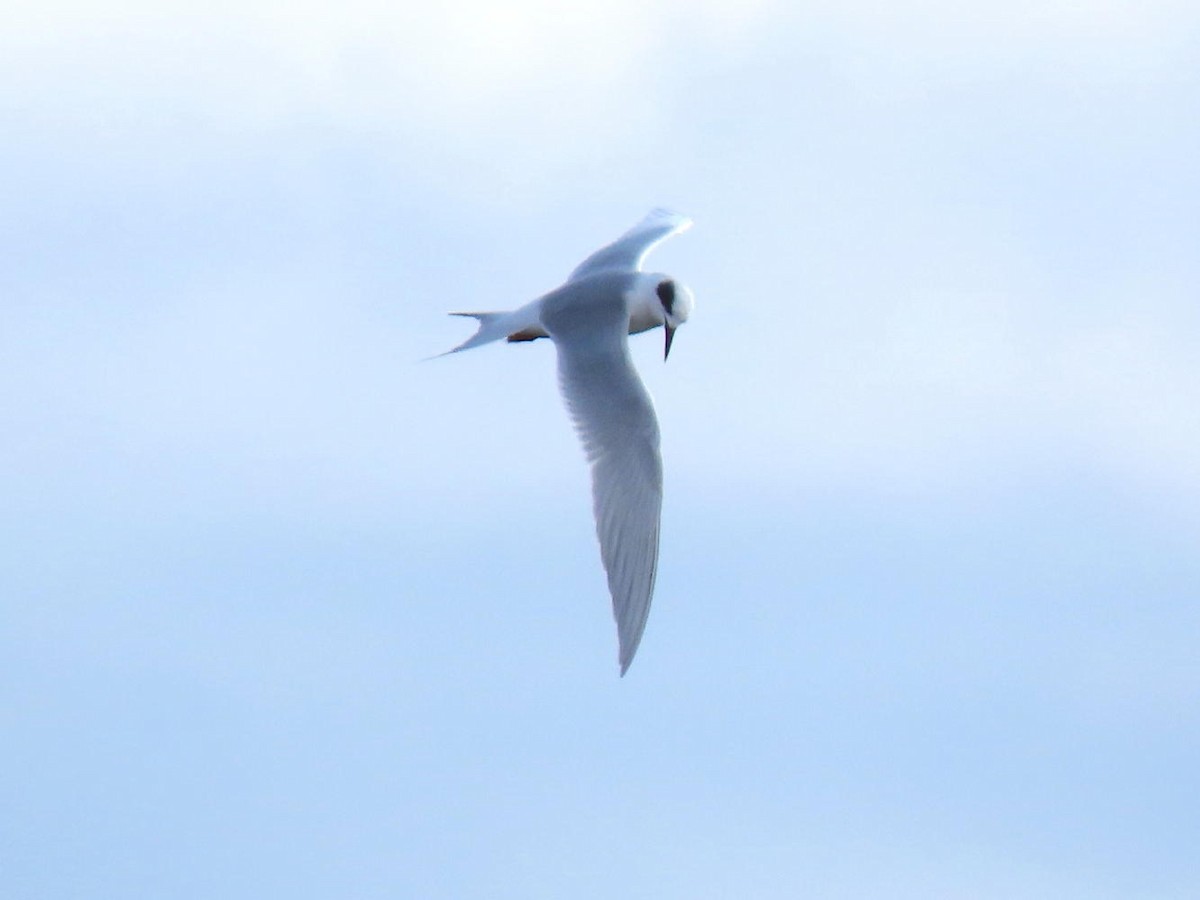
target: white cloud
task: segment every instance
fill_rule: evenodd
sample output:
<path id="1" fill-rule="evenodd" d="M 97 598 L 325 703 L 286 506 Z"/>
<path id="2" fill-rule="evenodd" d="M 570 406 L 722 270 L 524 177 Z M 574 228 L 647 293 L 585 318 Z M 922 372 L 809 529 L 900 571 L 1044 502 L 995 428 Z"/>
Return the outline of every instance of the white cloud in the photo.
<path id="1" fill-rule="evenodd" d="M 711 473 L 727 459 L 752 460 L 755 478 L 861 478 L 924 483 L 961 471 L 975 475 L 1040 454 L 1090 460 L 1136 478 L 1160 478 L 1199 490 L 1196 367 L 1167 325 L 1179 317 L 1154 307 L 1142 317 L 1095 316 L 1065 325 L 1053 278 L 1012 278 L 1013 269 L 1035 269 L 1045 251 L 989 234 L 1007 227 L 1033 245 L 1062 237 L 1032 232 L 1041 208 L 1025 174 L 994 159 L 925 151 L 945 124 L 935 103 L 907 123 L 893 168 L 874 146 L 897 135 L 869 116 L 832 126 L 864 132 L 860 142 L 843 134 L 812 152 L 808 121 L 784 127 L 807 70 L 786 69 L 787 83 L 762 80 L 785 70 L 767 68 L 714 103 L 713 120 L 684 177 L 724 220 L 725 239 L 712 241 L 711 220 L 664 254 L 702 260 L 724 284 L 725 295 L 706 294 L 688 335 L 694 383 L 676 384 L 676 369 L 647 373 L 674 421 L 678 464 Z M 812 8 L 723 0 L 554 4 L 539 0 L 418 5 L 355 0 L 336 4 L 22 4 L 0 36 L 1 103 L 58 131 L 69 154 L 89 158 L 108 141 L 122 154 L 186 160 L 204 142 L 237 148 L 252 140 L 285 157 L 295 127 L 336 130 L 348 144 L 400 147 L 373 186 L 395 176 L 415 184 L 465 177 L 466 185 L 434 185 L 480 208 L 506 176 L 568 185 L 572 205 L 595 185 L 555 177 L 592 164 L 602 174 L 621 168 L 601 165 L 614 147 L 661 144 L 694 81 L 714 86 L 713 66 L 751 66 L 755 54 L 827 59 L 863 91 L 909 92 L 931 82 L 944 89 L 967 72 L 1002 74 L 1029 66 L 1066 77 L 1137 78 L 1168 72 L 1197 13 L 1182 4 L 853 3 Z M 258 411 L 298 386 L 317 390 L 298 361 L 290 380 L 264 369 L 259 397 L 230 408 L 214 385 L 183 383 L 192 405 L 211 414 L 202 422 L 174 421 L 169 393 L 149 391 L 157 442 L 189 446 L 189 425 L 207 434 L 216 422 L 237 441 L 266 428 L 287 446 L 319 446 L 321 438 L 298 412 L 261 424 Z M 502 363 L 494 357 L 429 374 L 446 392 L 422 410 L 453 442 L 467 435 L 454 399 L 468 375 Z M 459 271 L 459 260 L 479 259 L 481 239 L 446 254 L 457 294 L 481 293 L 526 264 L 501 270 L 520 242 L 500 240 L 487 277 Z M 930 213 L 928 191 L 953 166 L 946 192 L 975 191 L 984 200 L 1013 186 L 1024 215 L 997 227 L 1011 207 L 993 202 L 972 219 L 951 202 Z M 776 329 L 778 307 L 744 310 L 740 290 L 784 304 L 775 285 L 785 281 L 803 291 L 803 333 L 785 349 Z M 392 409 L 330 403 L 344 433 L 366 432 L 382 468 L 395 462 L 391 433 L 370 432 Z M 1065 142 L 1072 160 L 1079 133 L 1043 134 L 1060 107 L 1025 121 L 1010 111 L 1004 127 L 981 138 L 989 151 L 1008 138 Z M 816 251 L 826 255 L 823 286 L 812 281 L 813 259 L 793 273 L 797 223 L 824 214 L 840 217 L 811 227 L 832 234 Z M 443 312 L 437 285 L 408 284 L 414 321 Z M 582 251 L 628 223 L 610 218 L 573 229 L 570 245 Z M 556 430 L 565 455 L 573 445 L 549 385 L 537 425 Z M 527 277 L 539 287 L 575 262 L 553 250 Z M 552 243 L 565 228 L 548 216 L 520 227 Z M 746 97 L 760 98 L 775 120 L 737 119 Z M 1099 289 L 1111 272 L 1075 277 L 1081 294 Z M 863 265 L 863 236 L 876 277 L 848 277 Z M 300 197 L 307 168 L 279 190 Z M 279 213 L 323 214 L 305 200 Z M 213 358 L 208 347 L 182 358 L 197 366 Z M 828 97 L 828 106 L 852 105 L 853 91 Z M 109 184 L 113 171 L 96 168 L 95 183 Z M 230 188 L 223 203 L 232 210 L 242 198 Z M 431 245 L 409 240 L 409 258 Z M 754 205 L 771 208 L 768 219 L 755 219 Z M 213 322 L 215 347 L 229 334 Z M 273 288 L 296 292 L 282 275 Z M 714 406 L 725 423 L 712 433 Z M 1062 211 L 1058 229 L 1077 224 Z M 717 189 L 730 184 L 724 208 Z M 403 171 L 415 160 L 429 170 Z"/>
<path id="2" fill-rule="evenodd" d="M 678 37 L 717 44 L 763 18 L 765 5 L 726 2 L 583 2 L 563 4 L 537 0 L 500 4 L 470 0 L 437 4 L 389 3 L 378 0 L 284 4 L 254 1 L 243 4 L 152 3 L 136 1 L 101 5 L 82 3 L 21 4 L 6 13 L 6 27 L 0 40 L 9 73 L 25 76 L 9 83 L 8 93 L 51 103 L 57 90 L 115 101 L 118 95 L 150 101 L 166 92 L 179 102 L 219 108 L 225 116 L 291 115 L 303 106 L 384 125 L 393 116 L 409 117 L 389 124 L 402 131 L 417 121 L 447 127 L 501 120 L 505 114 L 549 102 L 610 114 L 637 99 L 632 86 L 650 87 L 676 65 Z"/>
<path id="3" fill-rule="evenodd" d="M 1065 344 L 1057 360 L 1059 376 L 1054 384 L 1059 405 L 1068 413 L 1064 420 L 1087 430 L 1089 456 L 1100 464 L 1131 474 L 1141 483 L 1157 486 L 1176 485 L 1200 494 L 1200 421 L 1195 413 L 1200 407 L 1200 370 L 1188 341 L 1155 318 L 1133 314 L 1128 319 L 1080 332 Z"/>
<path id="4" fill-rule="evenodd" d="M 149 123 L 146 116 L 200 117 L 211 127 L 268 130 L 282 122 L 322 120 L 368 128 L 382 136 L 400 136 L 432 131 L 441 139 L 482 142 L 472 152 L 505 140 L 550 141 L 569 151 L 653 126 L 663 85 L 767 51 L 825 57 L 869 90 L 885 81 L 895 90 L 925 83 L 930 66 L 961 70 L 1031 64 L 1060 69 L 1081 65 L 1103 72 L 1171 66 L 1197 13 L 1183 3 L 1021 3 L 870 2 L 792 6 L 768 0 L 742 4 L 726 0 L 588 0 L 567 4 L 536 0 L 499 4 L 477 0 L 424 4 L 362 0 L 284 4 L 255 0 L 243 4 L 153 3 L 141 0 L 99 4 L 69 2 L 9 4 L 0 46 L 8 103 L 90 123 Z"/>

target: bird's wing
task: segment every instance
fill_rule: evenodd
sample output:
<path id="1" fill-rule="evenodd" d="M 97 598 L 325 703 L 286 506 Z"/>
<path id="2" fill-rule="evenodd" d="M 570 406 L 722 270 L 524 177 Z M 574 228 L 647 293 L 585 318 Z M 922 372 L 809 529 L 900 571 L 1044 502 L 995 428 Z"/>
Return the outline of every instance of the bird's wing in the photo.
<path id="1" fill-rule="evenodd" d="M 653 211 L 615 241 L 592 254 L 571 273 L 568 282 L 604 270 L 639 271 L 644 259 L 652 248 L 670 236 L 683 232 L 692 225 L 692 220 L 675 212 L 660 208 Z"/>
<path id="2" fill-rule="evenodd" d="M 640 643 L 650 606 L 656 575 L 662 495 L 662 465 L 659 444 L 659 430 L 651 398 L 638 375 L 630 358 L 624 319 L 586 314 L 566 333 L 554 333 L 561 390 L 591 466 L 595 523 L 618 629 L 621 675 L 625 673 Z"/>

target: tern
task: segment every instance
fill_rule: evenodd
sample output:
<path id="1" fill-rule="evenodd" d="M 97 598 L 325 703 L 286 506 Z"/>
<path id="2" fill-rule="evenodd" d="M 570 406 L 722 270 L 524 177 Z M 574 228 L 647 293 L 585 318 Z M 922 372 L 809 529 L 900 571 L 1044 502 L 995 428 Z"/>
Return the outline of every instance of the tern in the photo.
<path id="1" fill-rule="evenodd" d="M 641 271 L 646 256 L 658 243 L 691 227 L 691 220 L 669 210 L 655 209 L 619 238 L 587 257 L 560 287 L 513 311 L 450 313 L 478 320 L 478 332 L 443 356 L 497 341 L 522 342 L 548 337 L 556 346 L 559 387 L 590 464 L 595 524 L 618 632 L 620 675 L 625 675 L 639 646 L 647 620 L 656 578 L 663 485 L 659 428 L 652 400 L 632 363 L 627 336 L 663 326 L 665 362 L 677 328 L 688 319 L 695 305 L 691 291 L 669 275 Z"/>

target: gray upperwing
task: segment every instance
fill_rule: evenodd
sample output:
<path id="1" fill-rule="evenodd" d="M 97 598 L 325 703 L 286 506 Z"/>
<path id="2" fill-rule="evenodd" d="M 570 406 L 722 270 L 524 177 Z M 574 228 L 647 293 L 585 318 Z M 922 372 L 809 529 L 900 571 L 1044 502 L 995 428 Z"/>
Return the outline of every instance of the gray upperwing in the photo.
<path id="1" fill-rule="evenodd" d="M 658 425 L 651 399 L 632 363 L 626 334 L 627 320 L 623 302 L 566 304 L 545 317 L 557 349 L 560 387 L 591 467 L 595 523 L 619 636 L 621 674 L 627 670 L 640 642 L 650 608 L 656 573 L 662 493 L 662 470 Z"/>
<path id="2" fill-rule="evenodd" d="M 592 254 L 569 275 L 569 282 L 602 270 L 639 271 L 646 256 L 654 246 L 671 236 L 685 230 L 691 226 L 693 220 L 674 212 L 660 208 L 653 211 L 615 241 Z"/>

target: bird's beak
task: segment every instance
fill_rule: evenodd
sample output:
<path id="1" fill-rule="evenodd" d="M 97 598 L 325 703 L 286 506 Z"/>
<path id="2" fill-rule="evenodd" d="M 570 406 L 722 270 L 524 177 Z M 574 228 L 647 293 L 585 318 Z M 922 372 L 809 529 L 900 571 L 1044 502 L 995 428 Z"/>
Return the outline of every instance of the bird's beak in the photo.
<path id="1" fill-rule="evenodd" d="M 668 323 L 664 323 L 665 338 L 664 361 L 667 359 L 672 343 L 674 334 L 676 329 Z"/>

